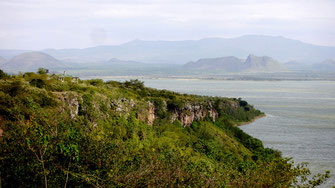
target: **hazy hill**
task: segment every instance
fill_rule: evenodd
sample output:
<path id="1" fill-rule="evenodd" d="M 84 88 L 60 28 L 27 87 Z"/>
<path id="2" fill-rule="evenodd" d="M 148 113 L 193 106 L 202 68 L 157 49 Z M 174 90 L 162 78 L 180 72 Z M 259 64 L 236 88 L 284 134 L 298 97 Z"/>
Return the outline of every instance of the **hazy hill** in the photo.
<path id="1" fill-rule="evenodd" d="M 302 62 L 296 61 L 290 61 L 288 62 L 287 62 L 284 64 L 286 68 L 287 67 L 289 70 L 298 71 L 308 71 L 312 69 L 313 64 L 307 64 Z"/>
<path id="2" fill-rule="evenodd" d="M 211 58 L 199 59 L 198 61 L 194 62 L 190 62 L 184 65 L 183 67 L 187 69 L 193 69 L 209 71 L 210 70 L 218 70 L 226 72 L 236 72 L 241 70 L 243 62 L 242 60 L 233 56 L 227 56 L 229 57 Z"/>
<path id="3" fill-rule="evenodd" d="M 0 49 L 0 56 L 6 59 L 10 59 L 17 55 L 28 52 L 31 52 L 31 50 L 14 50 L 4 49 Z"/>
<path id="4" fill-rule="evenodd" d="M 63 63 L 51 56 L 47 54 L 40 52 L 28 52 L 21 54 L 14 57 L 6 63 L 0 66 L 0 68 L 5 70 L 6 71 L 10 72 L 29 71 L 35 71 L 40 67 L 56 70 L 65 67 Z"/>
<path id="5" fill-rule="evenodd" d="M 146 66 L 147 64 L 139 62 L 133 61 L 122 60 L 115 58 L 113 58 L 105 62 L 99 64 L 97 65 L 105 66 L 109 66 L 113 68 L 118 67 L 131 67 L 142 66 Z"/>
<path id="6" fill-rule="evenodd" d="M 134 61 L 123 60 L 115 58 L 105 61 L 79 63 L 75 64 L 71 63 L 72 68 L 70 69 L 73 74 L 80 76 L 88 76 L 97 75 L 101 76 L 103 75 L 107 76 L 114 75 L 145 75 L 160 74 L 164 74 L 170 70 L 168 69 L 172 66 L 157 64 L 150 64 Z"/>
<path id="7" fill-rule="evenodd" d="M 5 63 L 8 61 L 4 58 L 0 56 L 0 66 Z"/>
<path id="8" fill-rule="evenodd" d="M 335 72 L 335 60 L 331 59 L 329 59 L 324 61 L 320 63 L 318 63 L 313 65 L 313 70 L 316 71 L 322 71 L 331 72 Z"/>
<path id="9" fill-rule="evenodd" d="M 239 58 L 243 58 L 249 54 L 254 54 L 258 56 L 270 56 L 282 62 L 286 62 L 294 60 L 306 63 L 323 61 L 324 59 L 335 58 L 335 47 L 329 47 L 313 45 L 282 37 L 250 35 L 228 39 L 224 38 L 207 38 L 199 40 L 171 41 L 150 41 L 136 40 L 121 45 L 107 46 L 103 46 L 81 49 L 72 49 L 54 50 L 50 49 L 43 51 L 59 59 L 75 59 L 76 61 L 99 60 L 107 60 L 113 57 L 116 58 L 149 63 L 156 63 L 181 64 L 205 57 L 210 58 L 229 56 L 235 56 Z"/>
<path id="10" fill-rule="evenodd" d="M 283 65 L 277 61 L 270 57 L 266 56 L 258 57 L 259 56 L 249 55 L 245 62 L 243 67 L 245 71 L 267 72 L 280 72 L 285 71 L 287 70 L 284 65 Z"/>
<path id="11" fill-rule="evenodd" d="M 184 68 L 191 70 L 200 70 L 212 72 L 212 71 L 229 72 L 279 72 L 288 70 L 281 64 L 277 61 L 269 57 L 265 56 L 260 57 L 252 55 L 249 55 L 246 60 L 244 60 L 231 56 L 228 57 L 214 58 L 201 59 L 195 62 L 190 62 L 184 65 Z"/>

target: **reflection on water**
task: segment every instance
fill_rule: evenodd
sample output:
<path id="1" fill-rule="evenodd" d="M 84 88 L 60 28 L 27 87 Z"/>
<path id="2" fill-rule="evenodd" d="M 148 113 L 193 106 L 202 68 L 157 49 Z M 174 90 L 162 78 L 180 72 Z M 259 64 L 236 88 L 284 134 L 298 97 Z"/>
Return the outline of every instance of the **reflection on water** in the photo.
<path id="1" fill-rule="evenodd" d="M 257 120 L 253 123 L 241 127 L 244 131 L 253 136 L 262 140 L 265 146 L 280 150 L 285 157 L 292 157 L 297 162 L 310 162 L 310 167 L 313 172 L 321 172 L 327 170 L 331 170 L 332 178 L 327 184 L 328 187 L 335 184 L 335 82 L 329 81 L 230 81 L 186 80 L 143 80 L 146 86 L 154 88 L 172 90 L 178 92 L 211 96 L 240 97 L 246 100 L 253 105 L 267 114 L 267 116 Z"/>

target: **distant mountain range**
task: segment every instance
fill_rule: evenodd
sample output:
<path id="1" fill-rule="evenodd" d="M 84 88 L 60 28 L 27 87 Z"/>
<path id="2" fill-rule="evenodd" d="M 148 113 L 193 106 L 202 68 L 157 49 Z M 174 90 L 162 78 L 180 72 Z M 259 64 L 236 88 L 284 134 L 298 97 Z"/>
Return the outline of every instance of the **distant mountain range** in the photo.
<path id="1" fill-rule="evenodd" d="M 269 56 L 281 62 L 297 61 L 306 64 L 317 63 L 329 59 L 335 59 L 335 47 L 330 47 L 314 45 L 295 40 L 280 37 L 257 35 L 249 35 L 240 37 L 227 39 L 225 38 L 207 38 L 199 40 L 171 41 L 150 41 L 136 40 L 120 45 L 102 46 L 80 49 L 47 49 L 42 51 L 62 61 L 83 63 L 84 62 L 96 62 L 107 61 L 112 58 L 155 64 L 183 64 L 190 61 L 195 61 L 201 58 L 213 58 L 230 56 L 234 56 L 238 58 L 243 58 L 251 54 L 258 56 Z M 23 52 L 22 51 L 0 50 L 0 56 L 8 59 Z"/>
<path id="2" fill-rule="evenodd" d="M 228 72 L 226 73 L 233 72 L 280 72 L 287 71 L 286 67 L 277 61 L 270 57 L 264 56 L 260 57 L 252 55 L 249 55 L 246 60 L 240 59 L 233 56 L 224 57 L 218 58 L 213 58 L 201 59 L 195 62 L 190 62 L 184 65 L 183 67 L 189 70 L 199 70 L 209 72 Z"/>
<path id="3" fill-rule="evenodd" d="M 61 61 L 43 52 L 26 52 L 13 57 L 13 58 L 8 61 L 4 58 L 0 58 L 0 69 L 1 69 L 9 73 L 28 72 L 32 71 L 33 72 L 37 71 L 40 67 L 48 69 L 53 72 L 62 72 L 65 70 L 69 72 L 74 73 L 81 75 L 135 75 L 149 73 L 164 73 L 168 72 L 171 67 L 166 65 L 162 65 L 148 64 L 134 61 L 130 61 L 122 60 L 115 58 L 105 61 L 92 62 L 88 63 L 87 62 L 77 63 Z"/>
<path id="4" fill-rule="evenodd" d="M 49 49 L 38 52 L 23 50 L 0 50 L 0 68 L 8 72 L 13 73 L 29 71 L 35 71 L 40 67 L 62 72 L 64 70 L 71 71 L 76 74 L 85 75 L 146 75 L 157 74 L 182 75 L 203 74 L 213 72 L 219 73 L 242 72 L 281 72 L 286 71 L 335 72 L 334 60 L 335 58 L 335 47 L 330 47 L 318 46 L 280 37 L 250 35 L 230 39 L 216 38 L 208 38 L 199 40 L 177 41 L 147 41 L 137 40 L 120 45 L 110 46 L 103 46 L 81 49 L 63 49 L 61 50 Z"/>

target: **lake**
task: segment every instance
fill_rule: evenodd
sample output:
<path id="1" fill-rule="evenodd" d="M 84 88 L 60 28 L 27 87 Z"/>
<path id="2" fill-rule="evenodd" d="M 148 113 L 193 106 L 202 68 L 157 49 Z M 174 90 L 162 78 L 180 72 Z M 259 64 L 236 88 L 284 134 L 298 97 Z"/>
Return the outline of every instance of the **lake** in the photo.
<path id="1" fill-rule="evenodd" d="M 167 79 L 143 79 L 145 85 L 152 88 L 165 89 L 185 93 L 212 96 L 219 96 L 241 98 L 246 100 L 256 108 L 266 113 L 266 117 L 258 119 L 254 122 L 240 127 L 245 132 L 263 141 L 266 147 L 273 148 L 281 151 L 284 157 L 292 157 L 295 162 L 310 162 L 309 168 L 314 172 L 323 172 L 326 170 L 331 170 L 332 177 L 324 187 L 328 187 L 335 184 L 335 81 L 230 81 L 208 80 L 189 80 Z"/>

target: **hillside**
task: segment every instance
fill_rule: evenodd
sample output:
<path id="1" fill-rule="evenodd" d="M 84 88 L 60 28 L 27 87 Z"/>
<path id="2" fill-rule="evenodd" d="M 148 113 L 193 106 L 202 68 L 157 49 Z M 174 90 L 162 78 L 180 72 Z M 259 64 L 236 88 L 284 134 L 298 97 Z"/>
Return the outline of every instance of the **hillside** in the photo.
<path id="1" fill-rule="evenodd" d="M 62 62 L 47 54 L 40 52 L 27 52 L 18 55 L 14 57 L 6 63 L 0 66 L 0 68 L 6 71 L 16 73 L 20 71 L 22 72 L 31 71 L 35 72 L 39 67 L 44 67 L 48 69 L 60 69 L 65 67 Z"/>
<path id="2" fill-rule="evenodd" d="M 335 60 L 331 59 L 329 59 L 324 61 L 320 63 L 318 63 L 313 65 L 312 70 L 317 71 L 333 72 L 335 72 Z"/>
<path id="3" fill-rule="evenodd" d="M 266 56 L 258 57 L 253 55 L 249 55 L 246 60 L 244 66 L 244 70 L 246 71 L 265 72 L 280 72 L 287 71 L 287 70 L 284 65 L 283 65 L 277 61 L 270 57 Z"/>
<path id="4" fill-rule="evenodd" d="M 170 70 L 174 70 L 180 67 L 172 65 L 150 64 L 134 61 L 123 60 L 115 58 L 113 58 L 106 61 L 95 62 L 83 63 L 76 63 L 78 64 L 70 63 L 66 63 L 72 68 L 66 69 L 73 74 L 80 76 L 109 76 L 114 75 L 127 76 L 150 75 L 165 75 L 171 73 L 176 73 Z"/>
<path id="5" fill-rule="evenodd" d="M 242 60 L 232 56 L 227 56 L 229 57 L 213 58 L 209 58 L 199 59 L 198 61 L 194 62 L 190 62 L 184 65 L 183 67 L 187 69 L 196 69 L 200 70 L 211 71 L 216 70 L 226 72 L 237 72 L 241 71 L 242 66 L 243 62 Z"/>
<path id="6" fill-rule="evenodd" d="M 28 52 L 31 52 L 31 50 L 16 50 L 4 49 L 0 49 L 0 56 L 6 59 L 10 59 L 17 55 Z"/>
<path id="7" fill-rule="evenodd" d="M 9 76 L 1 71 L 0 78 L 0 183 L 5 187 L 74 187 L 224 187 L 288 187 L 292 185 L 319 185 L 328 177 L 327 173 L 308 182 L 305 178 L 310 171 L 299 164 L 296 168 L 288 159 L 282 158 L 280 152 L 268 148 L 264 148 L 261 141 L 246 134 L 233 125 L 250 121 L 263 113 L 255 109 L 245 100 L 232 98 L 210 97 L 182 94 L 164 90 L 158 90 L 144 87 L 143 83 L 137 80 L 126 81 L 122 83 L 113 81 L 104 82 L 98 79 L 90 80 L 82 80 L 54 75 L 27 73 L 20 75 Z"/>
<path id="8" fill-rule="evenodd" d="M 214 58 L 201 59 L 195 62 L 190 62 L 184 65 L 183 67 L 189 70 L 198 70 L 209 72 L 227 72 L 225 73 L 234 72 L 282 72 L 287 70 L 284 65 L 273 59 L 267 56 L 259 57 L 253 55 L 249 55 L 246 60 L 244 60 L 231 56 L 228 57 Z"/>
<path id="9" fill-rule="evenodd" d="M 0 56 L 0 66 L 5 63 L 8 61 L 4 58 Z"/>

